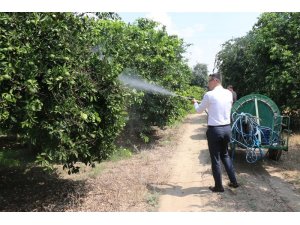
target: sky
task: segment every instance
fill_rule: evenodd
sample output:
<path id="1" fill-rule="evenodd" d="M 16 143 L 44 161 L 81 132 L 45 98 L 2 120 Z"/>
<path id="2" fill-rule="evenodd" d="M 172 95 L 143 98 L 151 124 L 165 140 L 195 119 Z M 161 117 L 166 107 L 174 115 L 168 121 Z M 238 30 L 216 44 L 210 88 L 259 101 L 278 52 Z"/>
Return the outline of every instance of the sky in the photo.
<path id="1" fill-rule="evenodd" d="M 253 25 L 257 22 L 260 12 L 211 12 L 213 13 L 205 12 L 195 12 L 185 13 L 181 12 L 173 13 L 162 12 L 136 13 L 138 12 L 131 13 L 127 13 L 117 12 L 125 22 L 133 22 L 138 18 L 147 18 L 152 19 L 166 26 L 168 34 L 175 34 L 184 39 L 185 43 L 192 44 L 188 48 L 185 56 L 188 60 L 188 63 L 191 68 L 198 63 L 207 64 L 209 73 L 212 73 L 214 69 L 215 56 L 222 48 L 222 44 L 231 39 L 244 36 L 251 30 Z"/>

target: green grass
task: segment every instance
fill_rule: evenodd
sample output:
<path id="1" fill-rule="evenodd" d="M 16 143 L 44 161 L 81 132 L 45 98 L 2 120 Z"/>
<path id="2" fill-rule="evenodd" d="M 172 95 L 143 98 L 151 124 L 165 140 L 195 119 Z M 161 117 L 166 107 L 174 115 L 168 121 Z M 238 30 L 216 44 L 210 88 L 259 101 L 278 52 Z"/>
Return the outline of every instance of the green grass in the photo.
<path id="1" fill-rule="evenodd" d="M 10 168 L 13 167 L 18 167 L 26 165 L 26 164 L 34 162 L 35 158 L 32 152 L 31 152 L 18 142 L 18 137 L 14 135 L 7 135 L 1 134 L 1 130 L 0 133 L 0 167 Z"/>
<path id="2" fill-rule="evenodd" d="M 34 157 L 24 150 L 20 150 L 4 149 L 0 149 L 0 167 L 9 167 L 9 168 L 13 167 L 17 167 L 30 163 L 34 161 Z"/>
<path id="3" fill-rule="evenodd" d="M 10 140 L 4 139 L 7 137 L 2 137 L 1 141 L 0 154 L 0 168 L 9 168 L 22 167 L 28 165 L 35 162 L 35 156 L 25 148 L 21 146 L 14 140 Z M 129 159 L 132 155 L 132 150 L 125 148 L 118 148 L 107 160 L 103 162 L 96 165 L 96 167 L 91 170 L 87 169 L 85 176 L 81 174 L 84 178 L 84 176 L 93 177 L 97 177 L 105 168 L 105 162 L 111 161 L 114 162 L 124 159 Z"/>
<path id="4" fill-rule="evenodd" d="M 91 178 L 95 178 L 99 176 L 102 172 L 103 171 L 105 170 L 106 166 L 105 167 L 104 163 L 99 163 L 101 164 L 95 164 L 97 165 L 93 168 L 92 169 L 88 174 L 87 176 Z"/>
<path id="5" fill-rule="evenodd" d="M 146 200 L 149 205 L 154 208 L 157 208 L 158 206 L 159 201 L 160 193 L 159 193 L 155 191 L 147 195 Z"/>
<path id="6" fill-rule="evenodd" d="M 168 136 L 161 141 L 161 145 L 165 146 L 169 145 L 172 141 L 172 137 L 170 136 Z"/>
<path id="7" fill-rule="evenodd" d="M 93 178 L 94 179 L 98 177 L 107 167 L 107 163 L 110 162 L 115 162 L 120 160 L 129 158 L 132 156 L 132 152 L 129 149 L 125 148 L 119 148 L 106 160 L 102 162 L 98 163 L 96 163 L 94 168 L 92 168 L 88 166 L 82 165 L 79 173 L 77 174 L 72 174 L 73 179 L 81 180 L 89 178 Z"/>
<path id="8" fill-rule="evenodd" d="M 20 160 L 16 159 L 16 154 L 8 152 L 4 151 L 6 152 L 0 152 L 0 166 L 3 167 L 15 167 L 20 166 L 21 163 Z"/>
<path id="9" fill-rule="evenodd" d="M 114 152 L 109 158 L 108 161 L 115 161 L 113 162 L 118 161 L 124 159 L 130 158 L 132 155 L 132 151 L 130 149 L 124 148 L 120 148 Z"/>

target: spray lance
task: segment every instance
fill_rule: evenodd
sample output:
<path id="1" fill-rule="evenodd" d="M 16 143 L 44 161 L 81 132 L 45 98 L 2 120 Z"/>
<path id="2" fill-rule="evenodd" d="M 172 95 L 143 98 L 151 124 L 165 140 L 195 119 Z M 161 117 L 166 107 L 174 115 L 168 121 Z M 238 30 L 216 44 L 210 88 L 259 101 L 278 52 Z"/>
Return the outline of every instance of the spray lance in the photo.
<path id="1" fill-rule="evenodd" d="M 177 96 L 185 99 L 191 101 L 196 98 L 192 97 L 194 96 L 187 96 L 175 95 Z M 198 102 L 196 103 L 200 103 L 200 101 L 199 100 L 195 100 Z"/>
<path id="2" fill-rule="evenodd" d="M 201 101 L 197 100 L 192 96 L 187 96 L 175 95 L 177 96 L 185 99 L 191 101 L 194 99 L 196 100 L 199 105 L 201 103 Z M 206 111 L 205 109 L 205 113 L 208 115 L 207 109 Z"/>

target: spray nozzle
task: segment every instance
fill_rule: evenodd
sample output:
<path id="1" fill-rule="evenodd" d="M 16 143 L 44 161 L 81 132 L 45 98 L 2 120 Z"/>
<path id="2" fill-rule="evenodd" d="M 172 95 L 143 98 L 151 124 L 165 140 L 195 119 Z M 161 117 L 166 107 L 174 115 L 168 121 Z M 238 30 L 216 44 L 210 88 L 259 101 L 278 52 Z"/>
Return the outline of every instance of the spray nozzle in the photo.
<path id="1" fill-rule="evenodd" d="M 189 100 L 193 100 L 195 98 L 193 96 L 192 96 L 185 97 Z"/>
<path id="2" fill-rule="evenodd" d="M 187 100 L 191 100 L 190 101 L 194 99 L 194 97 L 192 96 L 186 96 L 176 95 L 179 97 L 183 98 Z M 199 103 L 201 101 L 195 100 Z"/>

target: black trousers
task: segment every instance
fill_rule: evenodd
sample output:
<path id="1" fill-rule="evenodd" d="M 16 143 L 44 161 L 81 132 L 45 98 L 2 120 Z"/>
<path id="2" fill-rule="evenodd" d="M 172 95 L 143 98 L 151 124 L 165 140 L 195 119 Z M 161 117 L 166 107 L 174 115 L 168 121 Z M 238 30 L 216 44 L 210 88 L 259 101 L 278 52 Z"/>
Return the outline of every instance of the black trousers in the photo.
<path id="1" fill-rule="evenodd" d="M 221 160 L 224 166 L 230 181 L 230 182 L 234 183 L 238 183 L 237 182 L 232 161 L 229 155 L 228 150 L 228 144 L 230 141 L 231 133 L 231 129 L 230 125 L 225 125 L 223 126 L 208 126 L 207 132 L 206 132 L 211 161 L 212 165 L 212 171 L 215 183 L 215 187 L 219 188 L 223 188 L 222 182 L 221 167 L 220 160 Z"/>

